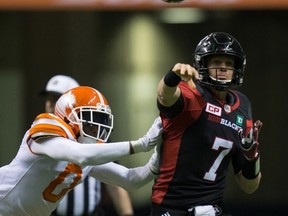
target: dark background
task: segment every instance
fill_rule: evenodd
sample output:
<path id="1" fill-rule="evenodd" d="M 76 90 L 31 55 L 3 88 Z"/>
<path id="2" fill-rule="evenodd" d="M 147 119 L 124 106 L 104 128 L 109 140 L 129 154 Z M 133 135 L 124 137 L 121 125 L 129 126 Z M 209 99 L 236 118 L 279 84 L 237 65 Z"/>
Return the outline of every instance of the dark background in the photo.
<path id="1" fill-rule="evenodd" d="M 36 114 L 43 111 L 43 100 L 37 95 L 52 75 L 59 73 L 70 75 L 75 78 L 82 84 L 95 86 L 99 89 L 104 91 L 107 98 L 114 107 L 114 116 L 120 115 L 115 131 L 120 130 L 114 137 L 126 139 L 135 136 L 120 128 L 132 114 L 137 116 L 137 110 L 129 112 L 122 109 L 120 103 L 129 104 L 125 99 L 125 94 L 122 90 L 128 87 L 123 83 L 115 87 L 111 82 L 114 77 L 120 77 L 124 80 L 131 75 L 133 69 L 132 56 L 126 51 L 130 49 L 129 37 L 119 34 L 125 23 L 138 13 L 151 18 L 169 41 L 169 52 L 160 52 L 154 60 L 156 74 L 155 93 L 152 97 L 152 105 L 156 107 L 156 86 L 162 75 L 177 62 L 191 63 L 192 53 L 198 41 L 206 35 L 214 31 L 223 31 L 231 33 L 240 41 L 247 55 L 247 66 L 243 85 L 240 90 L 246 94 L 252 102 L 254 119 L 260 119 L 265 123 L 260 136 L 262 181 L 258 191 L 251 195 L 246 195 L 238 189 L 231 172 L 228 179 L 226 198 L 233 215 L 274 215 L 281 216 L 287 215 L 288 208 L 287 185 L 288 160 L 286 155 L 288 151 L 287 102 L 287 86 L 288 72 L 287 67 L 288 31 L 287 27 L 288 17 L 287 10 L 239 10 L 224 11 L 216 10 L 205 10 L 206 18 L 202 23 L 190 24 L 172 24 L 162 23 L 157 17 L 158 11 L 128 11 L 34 11 L 0 11 L 0 78 L 6 76 L 7 71 L 18 71 L 15 77 L 20 81 L 11 80 L 19 84 L 19 89 L 14 89 L 21 97 L 13 97 L 13 91 L 6 92 L 2 87 L 1 112 L 1 117 L 7 118 L 9 123 L 20 119 L 20 124 L 17 124 L 17 132 L 10 130 L 2 136 L 0 145 L 2 165 L 12 159 L 23 134 L 30 125 Z M 149 209 L 149 200 L 145 199 L 135 204 L 136 215 L 148 215 Z M 20 105 L 17 109 L 18 118 L 11 112 L 2 109 L 4 105 L 8 107 L 13 106 L 12 100 L 19 100 Z M 1 131 L 11 128 L 9 124 L 1 125 Z M 111 212 L 111 208 L 104 196 L 104 204 Z M 12 136 L 16 137 L 17 143 L 10 142 Z M 115 48 L 114 37 L 120 37 Z"/>

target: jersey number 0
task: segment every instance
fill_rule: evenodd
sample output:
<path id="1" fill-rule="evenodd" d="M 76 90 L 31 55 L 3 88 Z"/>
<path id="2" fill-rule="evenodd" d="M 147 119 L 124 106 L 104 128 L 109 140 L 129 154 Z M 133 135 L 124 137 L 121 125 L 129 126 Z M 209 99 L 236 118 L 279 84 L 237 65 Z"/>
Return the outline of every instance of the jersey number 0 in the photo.
<path id="1" fill-rule="evenodd" d="M 76 186 L 78 181 L 80 180 L 82 175 L 82 171 L 81 167 L 75 164 L 68 164 L 65 168 L 65 170 L 59 174 L 55 180 L 53 180 L 43 192 L 42 194 L 44 199 L 50 202 L 56 202 L 60 199 L 70 190 Z M 59 190 L 59 189 L 61 185 L 64 181 L 67 176 L 71 174 L 75 176 L 73 180 L 69 186 L 62 189 L 61 189 L 59 193 L 56 193 L 57 189 Z"/>

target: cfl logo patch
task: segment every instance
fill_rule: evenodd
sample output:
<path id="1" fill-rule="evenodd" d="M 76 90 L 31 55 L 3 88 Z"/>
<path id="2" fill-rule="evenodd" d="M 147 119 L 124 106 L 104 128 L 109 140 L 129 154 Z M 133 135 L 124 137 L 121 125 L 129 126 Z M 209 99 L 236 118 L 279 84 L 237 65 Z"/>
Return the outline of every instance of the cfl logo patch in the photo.
<path id="1" fill-rule="evenodd" d="M 206 112 L 213 114 L 217 116 L 221 116 L 222 112 L 222 108 L 209 103 L 207 103 L 206 108 Z"/>

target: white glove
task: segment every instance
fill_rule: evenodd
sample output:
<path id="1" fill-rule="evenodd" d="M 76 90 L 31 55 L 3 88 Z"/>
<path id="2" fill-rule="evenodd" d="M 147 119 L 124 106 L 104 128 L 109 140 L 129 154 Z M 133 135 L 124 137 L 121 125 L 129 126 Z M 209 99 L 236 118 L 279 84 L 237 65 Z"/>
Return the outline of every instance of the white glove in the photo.
<path id="1" fill-rule="evenodd" d="M 160 163 L 160 152 L 161 144 L 158 144 L 158 145 L 154 147 L 154 151 L 149 160 L 148 164 L 149 168 L 153 174 L 158 175 L 160 171 L 159 169 Z"/>
<path id="2" fill-rule="evenodd" d="M 134 153 L 150 151 L 153 147 L 162 142 L 162 133 L 163 129 L 161 119 L 160 117 L 157 117 L 154 122 L 153 124 L 146 134 L 141 138 L 136 141 L 131 141 L 131 143 L 133 150 Z"/>

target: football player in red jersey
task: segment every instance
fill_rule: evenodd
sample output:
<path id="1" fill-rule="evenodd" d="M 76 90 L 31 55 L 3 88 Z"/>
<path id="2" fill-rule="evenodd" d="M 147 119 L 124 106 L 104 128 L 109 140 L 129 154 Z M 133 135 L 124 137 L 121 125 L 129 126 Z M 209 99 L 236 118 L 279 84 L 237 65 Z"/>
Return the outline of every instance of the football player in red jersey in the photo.
<path id="1" fill-rule="evenodd" d="M 158 86 L 158 98 L 157 103 L 164 128 L 161 155 L 160 173 L 154 184 L 151 198 L 152 202 L 151 216 L 174 216 L 195 215 L 200 216 L 231 215 L 224 204 L 223 196 L 228 168 L 231 161 L 234 170 L 236 179 L 241 189 L 249 194 L 257 190 L 261 178 L 260 167 L 260 156 L 258 150 L 258 135 L 262 125 L 262 121 L 253 122 L 250 102 L 246 96 L 234 88 L 242 85 L 243 81 L 246 58 L 240 43 L 231 35 L 223 32 L 214 32 L 203 38 L 196 47 L 194 54 L 194 60 L 193 65 L 178 63 L 163 77 Z"/>
<path id="2" fill-rule="evenodd" d="M 145 136 L 135 141 L 125 142 L 106 143 L 113 128 L 113 116 L 105 96 L 97 90 L 87 86 L 79 86 L 66 92 L 57 100 L 54 114 L 48 113 L 43 113 L 37 116 L 30 128 L 25 134 L 17 154 L 11 163 L 0 168 L 0 216 L 22 216 L 27 215 L 40 216 L 49 216 L 59 203 L 66 193 L 79 184 L 89 175 L 105 183 L 117 185 L 126 189 L 132 189 L 140 187 L 155 178 L 155 173 L 158 172 L 157 150 L 145 166 L 129 169 L 116 163 L 110 162 L 123 156 L 141 152 L 148 151 L 161 142 L 162 123 L 159 116 Z"/>

